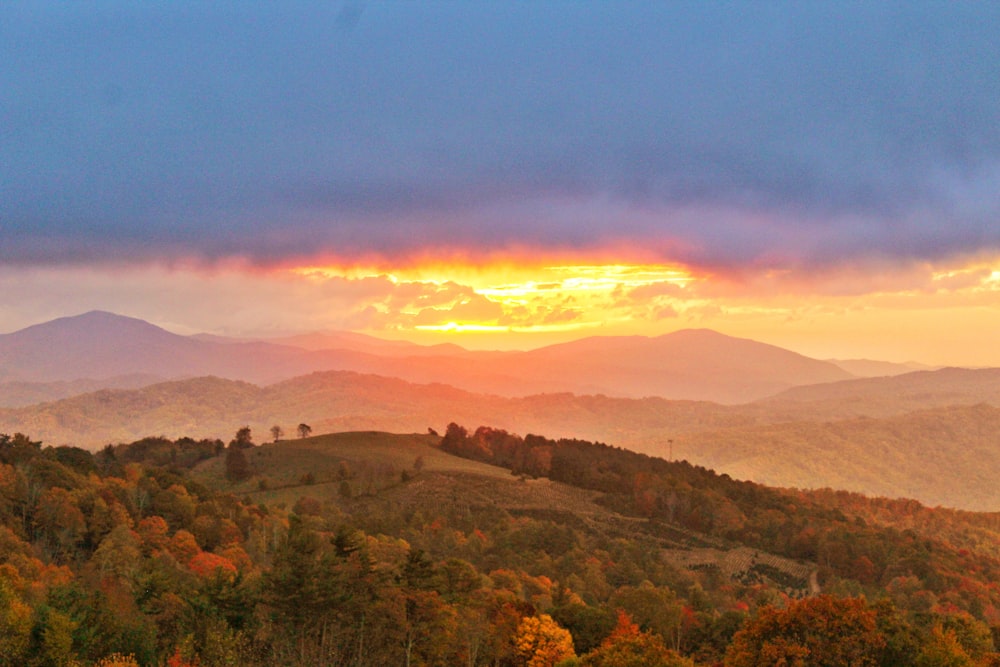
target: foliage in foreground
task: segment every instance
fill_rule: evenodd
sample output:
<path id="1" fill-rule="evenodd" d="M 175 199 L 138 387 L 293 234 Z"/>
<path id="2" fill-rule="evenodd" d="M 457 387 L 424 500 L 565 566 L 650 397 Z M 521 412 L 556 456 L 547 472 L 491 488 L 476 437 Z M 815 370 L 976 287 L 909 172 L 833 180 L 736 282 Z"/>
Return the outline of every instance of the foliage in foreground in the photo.
<path id="1" fill-rule="evenodd" d="M 645 523 L 648 531 L 627 539 L 595 529 L 579 516 L 520 513 L 489 505 L 394 505 L 381 502 L 378 484 L 369 484 L 371 497 L 328 493 L 307 482 L 294 506 L 266 505 L 205 485 L 191 469 L 208 463 L 230 472 L 234 452 L 252 448 L 248 433 L 230 443 L 152 438 L 93 454 L 73 448 L 46 448 L 22 435 L 0 438 L 0 665 L 322 665 L 679 666 L 701 664 L 993 665 L 997 566 L 991 558 L 896 529 L 870 527 L 816 499 L 740 483 L 682 464 L 673 464 L 590 443 L 552 441 L 482 429 L 471 435 L 456 426 L 442 440 L 447 450 L 505 465 L 520 474 L 544 475 L 601 492 L 604 504 Z M 797 600 L 771 581 L 733 581 L 715 569 L 683 570 L 660 556 L 658 532 L 672 528 L 822 562 L 824 587 L 835 594 Z M 428 475 L 418 465 L 397 475 L 396 485 L 421 484 Z M 240 465 L 232 485 L 255 472 Z"/>

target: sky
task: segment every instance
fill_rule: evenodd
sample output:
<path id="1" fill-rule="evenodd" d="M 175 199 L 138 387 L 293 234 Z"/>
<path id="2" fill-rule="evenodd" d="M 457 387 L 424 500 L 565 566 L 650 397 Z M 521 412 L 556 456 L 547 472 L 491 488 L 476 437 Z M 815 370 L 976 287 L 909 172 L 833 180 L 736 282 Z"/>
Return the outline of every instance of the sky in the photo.
<path id="1" fill-rule="evenodd" d="M 812 356 L 1000 366 L 1000 74 L 1000 4 L 983 2 L 475 2 L 52 2 L 11 0 L 0 5 L 0 333 L 95 308 L 143 318 L 180 333 L 264 336 L 345 328 L 391 338 L 497 348 L 528 347 L 589 335 L 658 335 L 688 327 L 706 327 L 787 347 Z"/>

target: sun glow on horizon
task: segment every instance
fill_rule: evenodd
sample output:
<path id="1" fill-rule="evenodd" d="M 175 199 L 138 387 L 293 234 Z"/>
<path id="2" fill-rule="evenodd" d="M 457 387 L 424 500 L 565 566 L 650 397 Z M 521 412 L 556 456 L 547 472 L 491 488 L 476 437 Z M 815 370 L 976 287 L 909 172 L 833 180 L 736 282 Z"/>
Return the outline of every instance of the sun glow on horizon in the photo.
<path id="1" fill-rule="evenodd" d="M 900 361 L 965 363 L 962 344 L 947 346 L 956 333 L 944 323 L 980 322 L 960 332 L 960 339 L 979 342 L 992 338 L 1000 327 L 1000 257 L 977 257 L 907 265 L 860 265 L 807 273 L 775 269 L 748 275 L 715 275 L 675 263 L 559 260 L 406 263 L 392 267 L 319 265 L 292 269 L 293 274 L 320 283 L 335 281 L 381 284 L 385 290 L 369 303 L 354 328 L 375 335 L 389 335 L 426 343 L 452 340 L 468 347 L 519 348 L 568 340 L 583 335 L 657 335 L 683 328 L 702 327 L 779 345 L 816 357 L 866 357 Z M 899 344 L 899 322 L 923 334 L 904 349 Z"/>
<path id="2" fill-rule="evenodd" d="M 337 280 L 384 281 L 391 290 L 409 296 L 405 303 L 398 299 L 370 305 L 374 312 L 384 316 L 382 327 L 399 332 L 412 331 L 454 334 L 515 332 L 562 333 L 613 326 L 626 326 L 633 321 L 661 317 L 667 300 L 679 305 L 688 286 L 698 280 L 690 270 L 674 264 L 578 263 L 567 264 L 547 263 L 517 265 L 501 262 L 476 265 L 453 264 L 404 267 L 381 270 L 376 268 L 321 266 L 295 267 L 292 272 L 309 280 L 324 281 Z M 653 301 L 659 305 L 653 310 L 648 309 Z"/>
<path id="3" fill-rule="evenodd" d="M 667 262 L 596 261 L 591 258 L 536 258 L 532 261 L 441 262 L 357 265 L 330 263 L 293 267 L 214 266 L 120 267 L 106 270 L 78 267 L 28 271 L 0 267 L 0 284 L 26 315 L 19 321 L 0 315 L 7 331 L 86 310 L 106 310 L 144 319 L 178 333 L 210 333 L 224 336 L 266 338 L 310 332 L 347 331 L 424 344 L 455 343 L 470 349 L 527 349 L 593 335 L 660 335 L 686 328 L 707 328 L 784 347 L 816 358 L 865 358 L 944 365 L 1000 365 L 995 339 L 1000 333 L 1000 255 L 981 255 L 928 262 L 893 264 L 872 262 L 804 271 L 764 269 L 757 273 L 714 273 Z M 31 297 L 52 293 L 52 285 L 60 285 L 62 301 Z M 169 303 L 162 298 L 169 284 Z"/>

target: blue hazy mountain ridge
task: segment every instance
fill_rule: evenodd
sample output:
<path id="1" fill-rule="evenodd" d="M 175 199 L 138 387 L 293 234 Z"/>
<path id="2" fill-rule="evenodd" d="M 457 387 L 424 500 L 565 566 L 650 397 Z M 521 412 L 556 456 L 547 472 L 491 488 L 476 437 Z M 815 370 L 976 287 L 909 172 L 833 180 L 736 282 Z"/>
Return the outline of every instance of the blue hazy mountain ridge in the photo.
<path id="1" fill-rule="evenodd" d="M 145 374 L 170 379 L 207 375 L 266 384 L 317 371 L 343 370 L 389 376 L 422 383 L 441 382 L 474 392 L 516 396 L 550 392 L 567 392 L 637 398 L 654 396 L 735 404 L 762 398 L 796 386 L 848 379 L 854 377 L 831 362 L 817 360 L 777 347 L 708 330 L 684 330 L 656 337 L 593 337 L 523 352 L 476 352 L 449 345 L 407 353 L 408 345 L 374 343 L 372 338 L 346 334 L 327 339 L 341 348 L 307 349 L 292 344 L 296 339 L 285 339 L 285 344 L 259 341 L 224 342 L 174 334 L 142 320 L 98 311 L 62 318 L 0 336 L 0 381 L 49 382 L 110 378 L 130 374 Z"/>

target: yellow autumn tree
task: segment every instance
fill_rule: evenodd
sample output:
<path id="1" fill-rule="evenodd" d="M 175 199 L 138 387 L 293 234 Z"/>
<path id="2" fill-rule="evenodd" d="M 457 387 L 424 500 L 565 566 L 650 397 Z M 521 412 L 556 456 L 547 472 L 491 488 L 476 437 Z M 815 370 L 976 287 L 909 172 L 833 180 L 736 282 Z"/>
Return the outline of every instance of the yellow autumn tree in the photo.
<path id="1" fill-rule="evenodd" d="M 565 659 L 575 657 L 572 638 L 569 631 L 561 627 L 546 613 L 538 616 L 525 617 L 521 620 L 514 636 L 514 643 L 518 655 L 525 667 L 550 667 Z"/>
<path id="2" fill-rule="evenodd" d="M 25 664 L 30 643 L 33 623 L 33 612 L 30 606 L 21 600 L 8 583 L 5 578 L 0 577 L 0 664 L 7 665 Z"/>
<path id="3" fill-rule="evenodd" d="M 916 667 L 934 667 L 938 666 L 959 667 L 973 667 L 977 664 L 969 655 L 959 641 L 953 629 L 944 630 L 939 623 L 932 630 L 930 638 L 926 641 L 915 662 Z"/>

